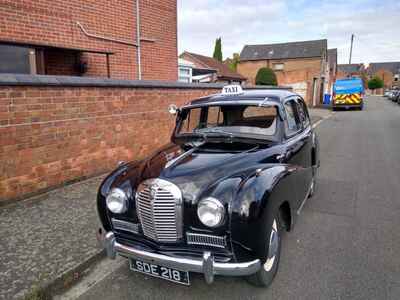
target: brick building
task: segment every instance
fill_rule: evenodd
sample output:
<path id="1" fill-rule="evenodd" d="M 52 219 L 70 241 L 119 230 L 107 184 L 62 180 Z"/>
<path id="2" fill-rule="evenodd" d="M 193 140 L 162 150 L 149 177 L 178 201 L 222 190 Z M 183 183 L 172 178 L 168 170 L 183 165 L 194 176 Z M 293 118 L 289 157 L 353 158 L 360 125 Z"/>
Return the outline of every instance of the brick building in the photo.
<path id="1" fill-rule="evenodd" d="M 39 1 L 25 0 L 1 0 L 0 5 L 0 73 L 22 73 L 56 75 L 107 76 L 119 79 L 140 79 L 177 80 L 177 0 L 164 0 L 160 1 L 148 0 L 99 0 L 95 1 L 77 0 L 43 0 Z"/>
<path id="2" fill-rule="evenodd" d="M 185 51 L 179 57 L 193 64 L 192 75 L 193 81 L 203 82 L 234 83 L 238 83 L 240 84 L 247 79 L 238 73 L 230 69 L 228 65 L 217 60 L 211 57 L 206 56 L 193 53 Z"/>
<path id="3" fill-rule="evenodd" d="M 240 61 L 237 66 L 238 73 L 248 78 L 249 84 L 255 84 L 255 78 L 259 69 L 263 67 L 268 67 L 273 69 L 277 76 L 278 85 L 290 86 L 298 93 L 303 96 L 309 105 L 317 105 L 322 103 L 323 93 L 327 92 L 329 79 L 329 71 L 327 65 L 328 61 L 327 54 L 327 39 L 321 40 L 263 45 L 246 45 L 243 49 L 240 55 Z"/>
<path id="4" fill-rule="evenodd" d="M 328 93 L 332 94 L 332 91 L 333 85 L 336 79 L 337 75 L 338 64 L 337 63 L 337 49 L 335 48 L 333 49 L 328 49 L 328 70 L 329 74 L 328 89 Z"/>
<path id="5" fill-rule="evenodd" d="M 377 76 L 383 80 L 384 82 L 384 88 L 386 89 L 394 87 L 400 87 L 400 62 L 381 62 L 379 63 L 370 63 L 370 64 L 367 70 L 368 77 L 371 78 L 375 76 Z"/>
<path id="6" fill-rule="evenodd" d="M 350 77 L 362 77 L 365 71 L 365 67 L 364 64 L 360 63 L 362 64 L 339 64 L 338 67 L 337 77 L 338 79 L 342 79 Z"/>

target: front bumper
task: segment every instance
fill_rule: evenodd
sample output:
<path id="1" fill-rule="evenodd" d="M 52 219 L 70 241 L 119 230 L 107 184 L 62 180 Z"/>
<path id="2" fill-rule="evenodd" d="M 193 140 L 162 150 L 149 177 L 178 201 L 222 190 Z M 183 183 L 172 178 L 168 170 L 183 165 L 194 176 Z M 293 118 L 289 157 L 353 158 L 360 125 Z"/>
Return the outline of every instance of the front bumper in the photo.
<path id="1" fill-rule="evenodd" d="M 212 253 L 209 251 L 205 251 L 201 260 L 200 259 L 178 258 L 152 252 L 145 251 L 132 247 L 123 245 L 117 241 L 113 232 L 105 232 L 100 228 L 96 236 L 99 242 L 106 251 L 108 257 L 114 260 L 117 254 L 125 257 L 137 259 L 163 266 L 177 269 L 182 271 L 186 271 L 199 273 L 203 273 L 207 283 L 213 283 L 214 275 L 235 276 L 246 276 L 256 273 L 261 267 L 261 263 L 259 259 L 247 262 L 239 263 L 225 263 L 215 262 Z"/>

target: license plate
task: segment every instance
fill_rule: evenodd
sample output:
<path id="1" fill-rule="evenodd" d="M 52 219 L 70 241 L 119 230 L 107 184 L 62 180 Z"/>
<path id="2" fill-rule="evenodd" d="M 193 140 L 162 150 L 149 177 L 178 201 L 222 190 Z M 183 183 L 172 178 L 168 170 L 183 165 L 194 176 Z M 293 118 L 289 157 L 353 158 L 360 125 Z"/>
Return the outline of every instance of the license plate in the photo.
<path id="1" fill-rule="evenodd" d="M 151 276 L 156 277 L 167 280 L 177 283 L 186 285 L 190 285 L 189 276 L 189 272 L 185 271 L 182 271 L 162 266 L 159 266 L 155 264 L 149 263 L 134 259 L 130 259 L 130 269 L 134 271 L 146 274 Z"/>

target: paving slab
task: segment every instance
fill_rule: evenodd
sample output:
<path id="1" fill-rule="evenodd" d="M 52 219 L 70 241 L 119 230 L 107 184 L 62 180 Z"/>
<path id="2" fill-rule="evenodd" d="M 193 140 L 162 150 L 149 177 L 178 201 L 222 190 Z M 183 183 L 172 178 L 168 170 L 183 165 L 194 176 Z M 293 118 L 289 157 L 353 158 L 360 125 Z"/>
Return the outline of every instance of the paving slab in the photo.
<path id="1" fill-rule="evenodd" d="M 100 253 L 94 233 L 98 223 L 95 202 L 97 189 L 103 177 L 98 177 L 51 191 L 43 195 L 0 208 L 0 299 L 17 299 L 25 296 L 33 287 L 42 285 L 52 281 L 67 271 L 74 268 L 95 255 Z"/>

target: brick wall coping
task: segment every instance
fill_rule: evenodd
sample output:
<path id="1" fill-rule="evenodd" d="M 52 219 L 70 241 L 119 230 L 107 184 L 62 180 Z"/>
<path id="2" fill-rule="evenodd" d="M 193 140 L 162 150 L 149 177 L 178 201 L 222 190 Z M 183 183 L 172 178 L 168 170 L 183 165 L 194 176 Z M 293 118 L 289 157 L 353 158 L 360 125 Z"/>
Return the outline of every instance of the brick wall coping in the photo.
<path id="1" fill-rule="evenodd" d="M 9 74 L 0 74 L 0 86 L 49 86 L 72 87 L 114 87 L 137 88 L 163 88 L 186 89 L 221 89 L 226 84 L 218 83 L 187 83 L 167 81 L 141 80 L 125 80 L 94 77 L 63 76 L 43 75 L 10 74 Z M 292 88 L 282 86 L 278 87 L 274 86 L 245 86 L 246 89 L 290 89 Z"/>

